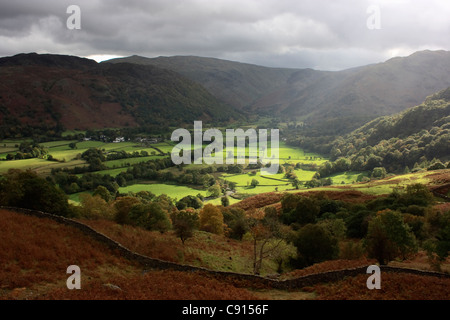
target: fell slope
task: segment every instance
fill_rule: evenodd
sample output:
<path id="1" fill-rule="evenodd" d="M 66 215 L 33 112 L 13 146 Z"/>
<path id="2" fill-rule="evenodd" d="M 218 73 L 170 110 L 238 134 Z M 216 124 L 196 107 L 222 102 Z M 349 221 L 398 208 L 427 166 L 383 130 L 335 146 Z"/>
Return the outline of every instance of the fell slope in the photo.
<path id="1" fill-rule="evenodd" d="M 186 77 L 200 84 L 220 100 L 239 109 L 243 109 L 252 105 L 260 98 L 266 94 L 271 93 L 285 86 L 290 76 L 296 72 L 296 69 L 274 68 L 270 68 L 249 64 L 212 58 L 208 58 L 193 56 L 181 56 L 149 58 L 134 55 L 130 57 L 114 59 L 103 62 L 106 64 L 113 64 L 125 62 L 142 65 L 151 65 L 177 72 Z"/>
<path id="2" fill-rule="evenodd" d="M 387 167 L 399 167 L 410 166 L 410 168 L 423 157 L 427 158 L 429 161 L 435 158 L 445 162 L 450 159 L 450 151 L 449 147 L 450 137 L 450 87 L 427 98 L 422 104 L 397 114 L 378 118 L 347 135 L 334 141 L 331 155 L 333 159 L 343 156 L 349 158 L 353 161 L 358 161 L 357 157 L 362 158 L 372 156 L 379 157 L 380 165 Z"/>
<path id="3" fill-rule="evenodd" d="M 406 57 L 391 59 L 385 62 L 336 72 L 330 72 L 307 69 L 296 69 L 270 68 L 217 59 L 186 56 L 147 58 L 136 56 L 108 61 L 105 63 L 116 63 L 127 62 L 142 65 L 153 65 L 175 71 L 202 85 L 221 101 L 254 114 L 278 116 L 288 119 L 295 117 L 306 122 L 309 126 L 316 127 L 321 134 L 350 132 L 366 122 L 379 116 L 393 114 L 420 103 L 429 95 L 450 86 L 450 51 L 421 51 Z"/>
<path id="4" fill-rule="evenodd" d="M 242 116 L 236 110 L 220 102 L 200 85 L 174 72 L 153 66 L 138 66 L 134 64 L 98 64 L 94 61 L 76 57 L 52 55 L 22 54 L 17 56 L 0 59 L 0 75 L 3 80 L 0 86 L 0 117 L 1 123 L 0 132 L 5 136 L 13 136 L 19 133 L 26 135 L 29 127 L 39 128 L 44 132 L 49 130 L 76 129 L 84 130 L 109 127 L 144 126 L 152 127 L 165 126 L 177 126 L 199 120 L 207 120 L 213 122 L 231 120 Z"/>
<path id="5" fill-rule="evenodd" d="M 134 263 L 119 257 L 104 245 L 95 241 L 74 228 L 62 225 L 47 219 L 27 216 L 10 211 L 0 210 L 0 290 L 0 299 L 81 299 L 85 300 L 98 299 L 114 300 L 119 299 L 154 299 L 158 300 L 185 299 L 256 299 L 248 290 L 236 288 L 230 284 L 203 276 L 199 274 L 173 271 L 155 271 L 149 270 L 145 273 Z M 65 273 L 69 265 L 78 265 L 81 270 L 81 290 L 67 290 L 66 281 L 70 275 Z"/>

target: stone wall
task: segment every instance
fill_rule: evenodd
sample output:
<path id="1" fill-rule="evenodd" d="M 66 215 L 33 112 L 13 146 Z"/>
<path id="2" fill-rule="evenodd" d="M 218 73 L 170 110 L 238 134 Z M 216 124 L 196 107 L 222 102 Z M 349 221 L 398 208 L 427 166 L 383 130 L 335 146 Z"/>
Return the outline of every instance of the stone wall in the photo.
<path id="1" fill-rule="evenodd" d="M 39 211 L 20 208 L 4 207 L 0 206 L 0 209 L 7 210 L 41 218 L 47 218 L 62 224 L 76 228 L 92 238 L 104 244 L 119 255 L 131 261 L 137 262 L 147 269 L 172 270 L 188 272 L 198 272 L 206 274 L 215 278 L 231 280 L 239 282 L 244 282 L 249 286 L 267 286 L 279 289 L 291 289 L 314 285 L 319 283 L 336 281 L 361 274 L 366 274 L 367 266 L 357 268 L 333 271 L 308 275 L 293 279 L 281 280 L 271 279 L 250 274 L 244 274 L 229 272 L 215 271 L 204 268 L 178 264 L 149 257 L 131 251 L 123 246 L 119 243 L 100 233 L 88 226 L 80 222 L 63 217 Z M 381 272 L 386 272 L 407 273 L 421 275 L 433 276 L 445 278 L 450 278 L 449 274 L 440 273 L 410 269 L 382 266 L 380 266 Z"/>

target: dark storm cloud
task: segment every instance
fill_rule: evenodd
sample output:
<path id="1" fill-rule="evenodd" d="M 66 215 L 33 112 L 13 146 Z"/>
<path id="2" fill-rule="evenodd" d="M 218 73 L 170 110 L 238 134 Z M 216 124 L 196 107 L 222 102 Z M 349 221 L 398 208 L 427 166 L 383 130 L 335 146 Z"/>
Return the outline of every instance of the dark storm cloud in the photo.
<path id="1" fill-rule="evenodd" d="M 323 0 L 157 0 L 148 1 L 134 0 L 129 1 L 115 0 L 50 0 L 30 1 L 18 0 L 12 1 L 0 0 L 0 56 L 11 55 L 21 52 L 45 52 L 77 55 L 81 56 L 110 55 L 125 56 L 135 54 L 152 57 L 162 55 L 191 55 L 210 56 L 271 66 L 300 67 L 334 70 L 383 61 L 395 55 L 406 55 L 418 50 L 429 49 L 450 49 L 450 4 L 445 0 L 345 0 L 341 1 Z M 70 30 L 66 29 L 67 7 L 73 3 L 81 8 L 81 30 Z M 372 5 L 378 6 L 381 14 L 381 30 L 369 30 L 366 23 L 371 14 L 366 11 Z"/>

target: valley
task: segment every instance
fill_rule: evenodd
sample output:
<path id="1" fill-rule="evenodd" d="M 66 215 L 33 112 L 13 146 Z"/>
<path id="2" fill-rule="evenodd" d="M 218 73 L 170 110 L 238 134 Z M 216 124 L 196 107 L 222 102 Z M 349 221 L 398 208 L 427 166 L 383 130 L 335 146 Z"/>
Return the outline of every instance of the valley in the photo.
<path id="1" fill-rule="evenodd" d="M 183 299 L 382 299 L 448 299 L 450 207 L 450 103 L 449 52 L 425 51 L 379 64 L 335 72 L 264 67 L 216 59 L 186 56 L 150 58 L 136 56 L 99 63 L 88 59 L 56 55 L 23 54 L 0 59 L 0 74 L 6 79 L 0 87 L 0 247 L 0 299 Z M 384 293 L 366 290 L 364 274 L 290 288 L 259 286 L 267 278 L 276 281 L 295 280 L 304 276 L 375 265 L 402 268 L 407 275 L 387 271 Z M 263 143 L 271 157 L 253 162 L 249 158 L 260 156 L 257 146 L 244 137 L 242 146 L 227 146 L 225 139 L 213 140 L 223 149 L 210 154 L 234 163 L 199 161 L 211 145 L 194 137 L 210 130 L 279 130 L 278 148 L 268 139 Z M 23 215 L 20 208 L 67 218 L 91 228 L 139 255 L 188 268 L 202 268 L 193 272 L 148 268 L 125 258 L 74 229 L 51 220 Z M 89 279 L 83 292 L 67 292 L 55 266 L 46 275 L 38 269 L 69 263 L 68 253 L 75 245 L 77 259 Z M 256 280 L 243 281 L 220 276 L 223 271 Z M 181 143 L 171 136 L 178 129 L 187 137 Z M 407 267 L 426 272 L 412 277 Z M 183 161 L 174 161 L 173 152 L 184 155 Z M 267 173 L 273 163 L 278 163 L 277 172 Z M 196 133 L 195 121 L 202 121 L 203 127 Z M 191 283 L 198 283 L 198 288 L 188 293 Z M 151 283 L 155 290 L 145 290 Z M 52 252 L 52 243 L 59 243 Z"/>

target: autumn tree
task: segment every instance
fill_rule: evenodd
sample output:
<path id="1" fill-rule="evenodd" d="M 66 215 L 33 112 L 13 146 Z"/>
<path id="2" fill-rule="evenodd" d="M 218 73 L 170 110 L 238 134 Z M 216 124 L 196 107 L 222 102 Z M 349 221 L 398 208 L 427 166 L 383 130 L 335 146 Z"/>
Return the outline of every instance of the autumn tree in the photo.
<path id="1" fill-rule="evenodd" d="M 81 216 L 88 219 L 105 219 L 112 220 L 114 216 L 115 211 L 113 207 L 104 200 L 101 196 L 97 195 L 93 196 L 87 193 L 80 195 L 81 207 L 80 212 Z"/>
<path id="2" fill-rule="evenodd" d="M 221 235 L 224 233 L 224 222 L 222 213 L 220 209 L 215 206 L 211 204 L 206 204 L 200 212 L 199 217 L 199 221 L 200 229 L 204 231 Z"/>
<path id="3" fill-rule="evenodd" d="M 248 217 L 249 233 L 250 234 L 253 246 L 253 273 L 257 275 L 260 274 L 264 259 L 272 256 L 278 251 L 284 242 L 282 226 L 278 219 L 276 209 L 272 207 L 268 207 L 265 209 L 257 209 L 250 213 Z"/>
<path id="4" fill-rule="evenodd" d="M 140 199 L 133 197 L 127 196 L 125 197 L 120 197 L 115 200 L 113 204 L 114 208 L 116 209 L 116 213 L 114 218 L 117 223 L 122 224 L 130 224 L 130 219 L 129 214 L 131 210 L 132 207 L 137 204 L 141 203 Z"/>
<path id="5" fill-rule="evenodd" d="M 171 217 L 173 228 L 177 237 L 179 237 L 184 246 L 186 240 L 192 237 L 194 231 L 198 226 L 198 222 L 199 218 L 196 211 L 189 208 L 188 209 L 179 211 L 172 213 Z"/>

